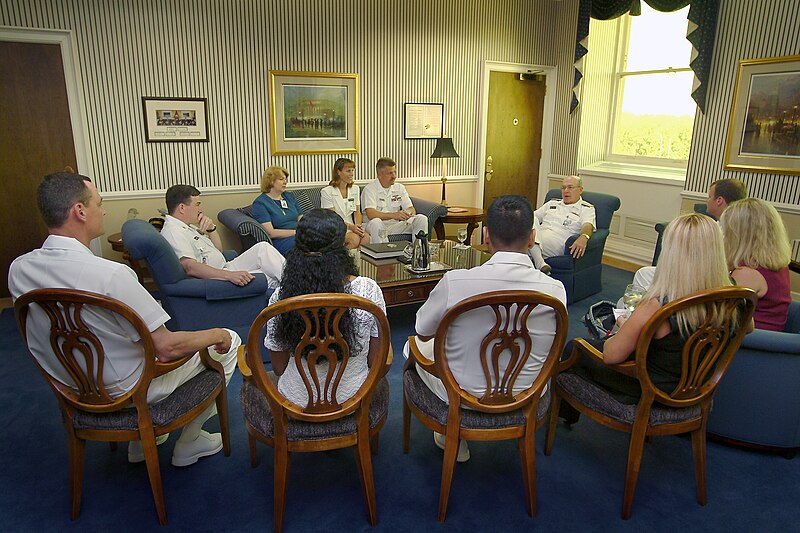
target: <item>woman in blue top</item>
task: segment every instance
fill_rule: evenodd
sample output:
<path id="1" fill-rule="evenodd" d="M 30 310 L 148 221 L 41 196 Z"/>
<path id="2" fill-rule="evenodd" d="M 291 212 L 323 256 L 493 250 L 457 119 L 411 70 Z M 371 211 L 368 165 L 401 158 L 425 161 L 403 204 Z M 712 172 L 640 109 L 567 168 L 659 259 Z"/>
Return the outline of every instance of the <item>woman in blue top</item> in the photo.
<path id="1" fill-rule="evenodd" d="M 252 210 L 253 216 L 264 228 L 276 249 L 285 256 L 295 245 L 295 235 L 298 222 L 302 216 L 301 210 L 298 205 L 293 193 L 286 191 L 289 173 L 284 167 L 271 166 L 263 174 L 261 180 L 261 189 L 262 193 L 253 203 Z"/>

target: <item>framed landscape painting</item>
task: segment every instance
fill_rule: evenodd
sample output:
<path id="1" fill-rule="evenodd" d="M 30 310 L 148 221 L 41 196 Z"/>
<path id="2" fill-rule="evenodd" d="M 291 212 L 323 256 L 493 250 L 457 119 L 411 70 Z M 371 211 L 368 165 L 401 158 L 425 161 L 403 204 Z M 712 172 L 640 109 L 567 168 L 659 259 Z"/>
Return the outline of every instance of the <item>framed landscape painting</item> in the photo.
<path id="1" fill-rule="evenodd" d="M 358 125 L 359 121 L 358 104 L 358 74 L 282 71 L 269 71 L 270 110 L 270 143 L 272 155 L 325 154 L 358 153 Z"/>
<path id="2" fill-rule="evenodd" d="M 729 170 L 738 170 L 800 175 L 800 55 L 793 56 L 745 60 L 739 62 L 738 72 L 730 123 L 724 169 Z"/>

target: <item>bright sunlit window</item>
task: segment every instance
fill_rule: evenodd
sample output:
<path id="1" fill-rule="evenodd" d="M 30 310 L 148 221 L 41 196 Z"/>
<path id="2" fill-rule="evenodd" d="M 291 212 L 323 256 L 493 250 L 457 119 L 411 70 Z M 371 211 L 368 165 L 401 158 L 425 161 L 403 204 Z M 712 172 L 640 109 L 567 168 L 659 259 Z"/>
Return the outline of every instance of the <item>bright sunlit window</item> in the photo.
<path id="1" fill-rule="evenodd" d="M 617 73 L 617 97 L 613 120 L 611 142 L 609 147 L 610 159 L 626 160 L 652 164 L 684 164 L 688 158 L 696 106 L 691 97 L 693 74 L 689 67 L 691 44 L 686 39 L 688 7 L 672 13 L 657 12 L 642 1 L 642 14 L 636 17 L 626 16 L 621 49 L 620 67 Z"/>

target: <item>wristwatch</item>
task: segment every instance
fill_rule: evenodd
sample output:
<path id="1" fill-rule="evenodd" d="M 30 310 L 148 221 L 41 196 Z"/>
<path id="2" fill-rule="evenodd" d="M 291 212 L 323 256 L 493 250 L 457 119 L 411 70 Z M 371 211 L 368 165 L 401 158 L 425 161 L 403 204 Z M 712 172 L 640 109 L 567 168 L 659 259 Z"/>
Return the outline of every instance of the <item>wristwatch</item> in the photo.
<path id="1" fill-rule="evenodd" d="M 589 234 L 585 233 L 582 233 L 578 236 L 581 236 L 586 237 L 587 241 L 590 240 L 591 236 Z"/>
<path id="2" fill-rule="evenodd" d="M 217 230 L 217 226 L 215 224 L 214 226 L 210 228 L 205 231 L 206 234 L 211 233 Z"/>

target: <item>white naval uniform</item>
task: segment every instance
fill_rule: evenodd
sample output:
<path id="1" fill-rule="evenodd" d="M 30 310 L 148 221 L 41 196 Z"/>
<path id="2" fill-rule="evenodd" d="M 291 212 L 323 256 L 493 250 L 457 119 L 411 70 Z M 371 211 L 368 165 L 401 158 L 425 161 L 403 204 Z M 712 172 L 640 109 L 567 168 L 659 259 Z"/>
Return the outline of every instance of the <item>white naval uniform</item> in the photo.
<path id="1" fill-rule="evenodd" d="M 227 261 L 222 253 L 206 235 L 174 217 L 167 214 L 161 234 L 169 243 L 179 258 L 187 257 L 215 268 L 233 271 L 247 271 L 252 273 L 261 272 L 267 277 L 269 288 L 276 288 L 280 283 L 285 261 L 284 257 L 271 245 L 265 242 L 259 242 L 232 260 Z"/>
<path id="2" fill-rule="evenodd" d="M 372 208 L 380 212 L 397 212 L 414 207 L 405 188 L 402 184 L 395 183 L 388 188 L 384 188 L 379 181 L 376 179 L 364 187 L 361 204 L 363 210 Z M 367 229 L 371 236 L 371 243 L 381 242 L 379 234 L 381 230 L 385 229 L 387 235 L 410 233 L 415 240 L 418 231 L 428 234 L 428 220 L 426 215 L 417 214 L 404 221 L 396 220 L 382 220 L 378 217 L 368 220 Z"/>
<path id="3" fill-rule="evenodd" d="M 321 190 L 321 208 L 326 209 L 333 209 L 346 223 L 355 224 L 354 213 L 359 209 L 361 204 L 360 197 L 360 189 L 358 185 L 353 184 L 347 191 L 348 193 L 347 198 L 342 197 L 341 193 L 339 188 L 330 185 L 325 187 Z"/>
<path id="4" fill-rule="evenodd" d="M 75 238 L 51 235 L 44 242 L 42 247 L 17 258 L 9 269 L 9 288 L 14 300 L 26 293 L 39 288 L 66 288 L 82 290 L 110 297 L 128 305 L 141 317 L 149 331 L 155 331 L 169 320 L 169 316 L 138 281 L 136 276 L 129 266 L 98 257 Z M 133 388 L 143 371 L 144 364 L 143 351 L 137 331 L 127 321 L 115 314 L 101 309 L 90 308 L 83 312 L 84 322 L 100 339 L 107 356 L 102 377 L 112 397 L 121 396 Z M 29 349 L 46 372 L 69 387 L 75 383 L 55 357 L 50 346 L 50 322 L 41 307 L 33 306 L 30 311 L 27 327 Z M 148 392 L 147 403 L 155 403 L 165 398 L 179 386 L 201 372 L 205 367 L 196 353 L 187 363 L 168 373 L 153 379 Z M 229 330 L 232 341 L 229 353 L 217 354 L 212 348 L 209 353 L 221 362 L 229 380 L 235 368 L 237 350 L 242 341 L 235 332 Z"/>
<path id="5" fill-rule="evenodd" d="M 460 269 L 447 272 L 432 291 L 428 299 L 417 312 L 415 330 L 418 335 L 433 336 L 444 314 L 457 303 L 469 297 L 491 291 L 502 290 L 527 290 L 536 291 L 553 296 L 566 305 L 566 292 L 561 282 L 538 271 L 526 254 L 511 252 L 496 252 L 485 264 L 471 269 Z M 485 391 L 485 379 L 481 363 L 477 353 L 483 339 L 495 322 L 494 312 L 487 308 L 466 313 L 452 323 L 447 335 L 446 344 L 448 365 L 460 387 L 477 396 L 481 396 Z M 542 367 L 554 340 L 556 321 L 554 311 L 538 306 L 530 315 L 527 323 L 532 342 L 531 354 L 515 383 L 514 394 L 518 393 L 531 385 Z M 446 391 L 441 381 L 417 365 L 418 373 L 427 386 L 444 402 L 448 402 Z M 426 357 L 433 358 L 434 339 L 422 342 L 417 338 L 417 345 Z M 509 354 L 501 356 L 501 367 L 507 363 Z M 408 343 L 404 349 L 404 356 L 408 358 Z"/>
<path id="6" fill-rule="evenodd" d="M 542 253 L 545 258 L 563 255 L 565 243 L 569 237 L 579 234 L 583 225 L 589 223 L 596 229 L 595 207 L 579 198 L 577 202 L 565 205 L 562 199 L 554 199 L 547 202 L 535 211 L 534 229 L 536 229 L 536 243 L 541 245 Z"/>

